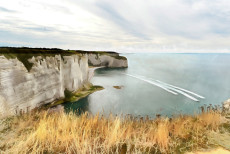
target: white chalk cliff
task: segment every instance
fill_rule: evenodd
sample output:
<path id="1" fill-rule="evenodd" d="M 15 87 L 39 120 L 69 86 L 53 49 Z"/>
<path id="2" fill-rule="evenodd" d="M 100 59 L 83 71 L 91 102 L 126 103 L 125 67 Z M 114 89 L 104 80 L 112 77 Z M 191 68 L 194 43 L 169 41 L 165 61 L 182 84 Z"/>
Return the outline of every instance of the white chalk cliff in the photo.
<path id="1" fill-rule="evenodd" d="M 126 58 L 121 56 L 118 56 L 120 55 L 116 53 L 114 54 L 107 55 L 99 54 L 88 54 L 89 65 L 90 64 L 94 66 L 99 66 L 116 67 L 128 67 L 128 63 Z M 119 58 L 116 58 L 117 57 Z"/>
<path id="2" fill-rule="evenodd" d="M 88 77 L 88 59 L 86 55 L 79 57 L 78 55 L 64 56 L 63 60 L 59 54 L 54 57 L 48 57 L 44 58 L 40 57 L 34 57 L 29 60 L 33 65 L 32 69 L 28 72 L 24 65 L 20 61 L 16 59 L 7 59 L 3 56 L 0 56 L 0 114 L 6 115 L 11 114 L 15 114 L 16 112 L 28 110 L 64 97 L 64 90 L 75 91 L 80 87 L 89 82 Z"/>
<path id="3" fill-rule="evenodd" d="M 0 54 L 0 115 L 12 115 L 18 113 L 22 111 L 26 112 L 30 110 L 45 104 L 64 98 L 64 93 L 65 89 L 72 91 L 77 91 L 81 87 L 89 83 L 90 78 L 92 78 L 92 71 L 89 71 L 88 60 L 96 66 L 121 67 L 127 67 L 127 60 L 123 60 L 117 59 L 113 57 L 101 55 L 91 54 L 82 54 L 75 54 L 64 56 L 59 54 L 44 57 L 38 56 L 33 57 L 27 60 L 34 65 L 32 67 L 29 72 L 22 62 L 16 58 L 12 59 L 7 58 L 3 55 Z"/>

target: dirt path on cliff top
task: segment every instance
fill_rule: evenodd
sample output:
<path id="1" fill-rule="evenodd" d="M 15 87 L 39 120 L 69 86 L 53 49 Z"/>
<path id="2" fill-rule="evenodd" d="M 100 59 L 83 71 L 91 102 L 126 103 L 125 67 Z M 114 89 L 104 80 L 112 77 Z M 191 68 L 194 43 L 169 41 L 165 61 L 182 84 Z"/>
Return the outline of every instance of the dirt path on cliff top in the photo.
<path id="1" fill-rule="evenodd" d="M 213 150 L 204 152 L 200 152 L 190 153 L 186 153 L 189 154 L 230 154 L 230 151 L 226 150 L 222 148 L 220 148 Z"/>

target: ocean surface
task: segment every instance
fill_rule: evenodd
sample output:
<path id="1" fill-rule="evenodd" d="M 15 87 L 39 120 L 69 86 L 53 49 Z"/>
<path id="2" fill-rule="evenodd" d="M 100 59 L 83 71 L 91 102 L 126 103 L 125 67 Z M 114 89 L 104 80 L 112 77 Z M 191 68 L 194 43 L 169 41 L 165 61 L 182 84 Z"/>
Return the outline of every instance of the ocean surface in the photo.
<path id="1" fill-rule="evenodd" d="M 200 112 L 200 106 L 212 104 L 213 106 L 217 105 L 221 106 L 222 102 L 230 98 L 230 54 L 145 54 L 122 54 L 128 58 L 128 68 L 124 69 L 101 68 L 96 70 L 93 78 L 91 82 L 96 85 L 102 85 L 105 89 L 94 93 L 74 103 L 66 103 L 64 106 L 66 111 L 76 110 L 83 112 L 87 111 L 93 114 L 102 113 L 107 115 L 111 113 L 115 115 L 126 114 L 131 114 L 135 116 L 147 116 L 154 117 L 158 114 L 170 116 L 181 114 L 195 114 Z M 112 86 L 123 86 L 121 89 L 117 89 Z"/>

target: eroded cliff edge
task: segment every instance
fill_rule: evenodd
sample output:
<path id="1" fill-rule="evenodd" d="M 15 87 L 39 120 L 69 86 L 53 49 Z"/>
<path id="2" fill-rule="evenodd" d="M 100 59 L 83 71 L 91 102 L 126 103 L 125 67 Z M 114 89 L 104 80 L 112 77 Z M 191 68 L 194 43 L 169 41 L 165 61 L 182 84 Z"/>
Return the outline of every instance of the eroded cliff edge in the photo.
<path id="1" fill-rule="evenodd" d="M 0 114 L 5 115 L 11 115 L 22 111 L 26 112 L 36 107 L 58 100 L 65 98 L 64 90 L 74 92 L 90 83 L 90 78 L 92 77 L 89 66 L 123 67 L 128 67 L 127 59 L 114 52 L 91 52 L 71 50 L 52 49 L 30 48 L 0 48 Z"/>

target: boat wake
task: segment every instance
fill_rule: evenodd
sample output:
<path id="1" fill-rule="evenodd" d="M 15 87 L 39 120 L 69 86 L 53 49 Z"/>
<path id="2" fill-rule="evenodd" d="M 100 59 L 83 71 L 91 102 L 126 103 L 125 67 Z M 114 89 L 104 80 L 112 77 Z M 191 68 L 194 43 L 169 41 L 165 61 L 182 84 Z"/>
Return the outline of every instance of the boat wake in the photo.
<path id="1" fill-rule="evenodd" d="M 156 81 L 165 85 L 169 87 L 170 87 L 181 90 L 188 93 L 200 98 L 204 99 L 206 98 L 202 96 L 190 91 L 176 86 L 165 83 L 159 80 L 156 80 Z"/>
<path id="2" fill-rule="evenodd" d="M 173 95 L 177 95 L 179 94 L 171 90 L 170 89 L 160 85 L 161 84 L 157 83 L 154 82 L 140 77 L 128 74 L 124 74 L 126 75 L 134 78 L 139 79 L 143 81 L 147 82 L 151 84 L 161 88 L 170 93 L 175 94 Z"/>
<path id="3" fill-rule="evenodd" d="M 194 92 L 187 90 L 183 88 L 179 87 L 163 82 L 159 80 L 152 80 L 154 79 L 150 80 L 145 78 L 146 77 L 134 75 L 122 73 L 122 74 L 138 79 L 151 84 L 160 88 L 172 94 L 176 95 L 180 94 L 194 101 L 199 102 L 199 100 L 197 98 L 205 99 L 206 98 L 202 96 L 198 94 L 197 94 Z"/>

